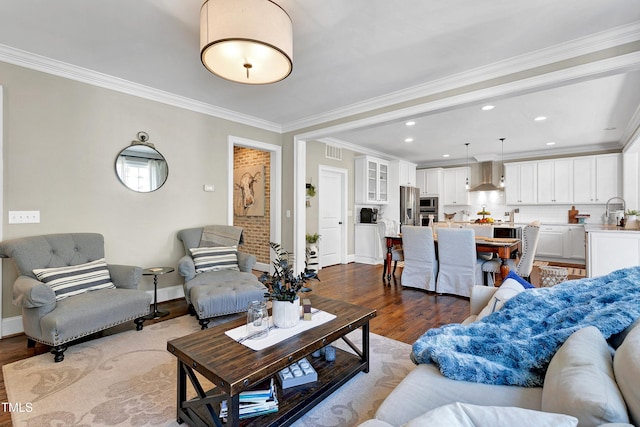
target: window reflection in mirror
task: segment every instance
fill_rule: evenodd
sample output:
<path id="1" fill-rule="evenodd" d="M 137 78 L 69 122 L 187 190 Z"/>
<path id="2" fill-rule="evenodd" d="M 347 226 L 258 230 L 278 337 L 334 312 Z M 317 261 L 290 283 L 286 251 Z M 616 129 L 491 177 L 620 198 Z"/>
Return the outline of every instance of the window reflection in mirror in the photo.
<path id="1" fill-rule="evenodd" d="M 160 188 L 165 182 L 168 176 L 168 165 L 164 157 L 156 150 L 152 147 L 142 144 L 136 144 L 123 149 L 119 154 L 116 160 L 116 172 L 119 179 L 125 186 L 134 191 L 139 192 L 151 192 Z"/>

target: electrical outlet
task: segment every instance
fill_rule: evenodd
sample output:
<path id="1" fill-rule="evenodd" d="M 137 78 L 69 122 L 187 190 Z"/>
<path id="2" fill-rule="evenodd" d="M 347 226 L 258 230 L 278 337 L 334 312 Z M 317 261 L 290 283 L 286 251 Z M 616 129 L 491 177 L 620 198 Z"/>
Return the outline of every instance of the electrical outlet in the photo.
<path id="1" fill-rule="evenodd" d="M 36 223 L 40 223 L 40 211 L 9 211 L 9 224 L 15 224 Z"/>

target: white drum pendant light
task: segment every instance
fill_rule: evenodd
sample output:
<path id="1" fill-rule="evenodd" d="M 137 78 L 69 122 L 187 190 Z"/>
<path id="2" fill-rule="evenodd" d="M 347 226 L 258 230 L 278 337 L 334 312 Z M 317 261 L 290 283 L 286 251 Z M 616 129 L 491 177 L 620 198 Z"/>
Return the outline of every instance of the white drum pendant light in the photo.
<path id="1" fill-rule="evenodd" d="M 201 61 L 209 71 L 218 76 L 231 81 L 249 84 L 265 84 L 277 82 L 287 77 L 292 72 L 292 22 L 289 16 L 281 7 L 269 0 L 206 0 L 201 9 L 200 37 Z"/>

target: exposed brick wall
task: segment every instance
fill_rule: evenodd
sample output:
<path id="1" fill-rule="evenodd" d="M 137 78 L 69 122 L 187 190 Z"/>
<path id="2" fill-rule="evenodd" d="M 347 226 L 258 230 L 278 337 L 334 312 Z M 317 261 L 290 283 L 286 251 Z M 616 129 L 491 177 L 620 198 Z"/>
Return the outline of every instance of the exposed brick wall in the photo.
<path id="1" fill-rule="evenodd" d="M 241 247 L 242 251 L 256 256 L 258 262 L 269 264 L 270 260 L 269 248 L 270 232 L 270 160 L 271 152 L 243 147 L 234 147 L 234 168 L 239 168 L 248 166 L 265 165 L 264 181 L 265 185 L 265 214 L 263 217 L 255 216 L 250 216 L 246 217 L 234 215 L 234 226 L 243 227 L 244 243 Z"/>

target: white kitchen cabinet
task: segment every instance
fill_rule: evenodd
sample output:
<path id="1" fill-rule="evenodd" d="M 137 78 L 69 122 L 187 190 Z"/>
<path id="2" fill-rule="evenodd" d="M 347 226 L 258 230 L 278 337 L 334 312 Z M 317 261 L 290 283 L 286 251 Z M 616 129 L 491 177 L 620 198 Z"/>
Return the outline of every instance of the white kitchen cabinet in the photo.
<path id="1" fill-rule="evenodd" d="M 469 169 L 466 167 L 462 167 L 458 168 L 451 168 L 443 169 L 442 175 L 443 181 L 443 193 L 444 205 L 469 205 L 469 194 L 466 188 L 466 183 L 469 176 Z"/>
<path id="2" fill-rule="evenodd" d="M 421 169 L 416 171 L 416 177 L 417 185 L 420 189 L 420 194 L 422 197 L 427 196 L 441 196 L 442 192 L 443 176 L 443 168 L 433 168 L 431 169 Z"/>
<path id="3" fill-rule="evenodd" d="M 522 163 L 515 163 L 505 164 L 505 178 L 506 182 L 505 189 L 505 199 L 507 205 L 529 204 L 533 204 L 537 203 L 537 162 L 524 162 Z"/>
<path id="4" fill-rule="evenodd" d="M 565 238 L 566 226 L 541 226 L 540 230 L 538 243 L 536 251 L 536 257 L 563 258 L 564 254 Z"/>
<path id="5" fill-rule="evenodd" d="M 573 183 L 574 203 L 586 204 L 593 203 L 603 204 L 612 197 L 621 196 L 620 185 L 620 155 L 616 154 L 609 155 L 587 156 L 573 159 Z"/>
<path id="6" fill-rule="evenodd" d="M 568 204 L 573 202 L 573 163 L 572 159 L 554 159 L 556 160 L 540 161 L 537 165 L 537 200 L 538 204 Z"/>
<path id="7" fill-rule="evenodd" d="M 586 254 L 585 247 L 585 232 L 584 225 L 541 225 L 540 230 L 539 239 L 535 258 L 560 260 L 565 259 L 567 262 L 584 263 Z"/>
<path id="8" fill-rule="evenodd" d="M 577 260 L 584 262 L 586 256 L 585 239 L 585 229 L 583 225 L 571 225 L 566 227 L 565 243 L 563 255 L 563 258 Z"/>
<path id="9" fill-rule="evenodd" d="M 586 264 L 588 277 L 595 277 L 607 274 L 615 270 L 628 267 L 640 265 L 640 232 L 623 230 L 591 231 L 587 233 L 587 257 Z"/>
<path id="10" fill-rule="evenodd" d="M 355 202 L 359 204 L 388 204 L 388 191 L 389 165 L 387 161 L 369 156 L 362 156 L 355 158 Z"/>
<path id="11" fill-rule="evenodd" d="M 354 261 L 359 263 L 372 264 L 379 264 L 383 262 L 383 258 L 381 238 L 380 238 L 377 224 L 355 224 L 355 252 Z"/>
<path id="12" fill-rule="evenodd" d="M 398 161 L 399 179 L 399 186 L 410 186 L 414 187 L 418 186 L 416 176 L 416 164 L 404 161 Z"/>

